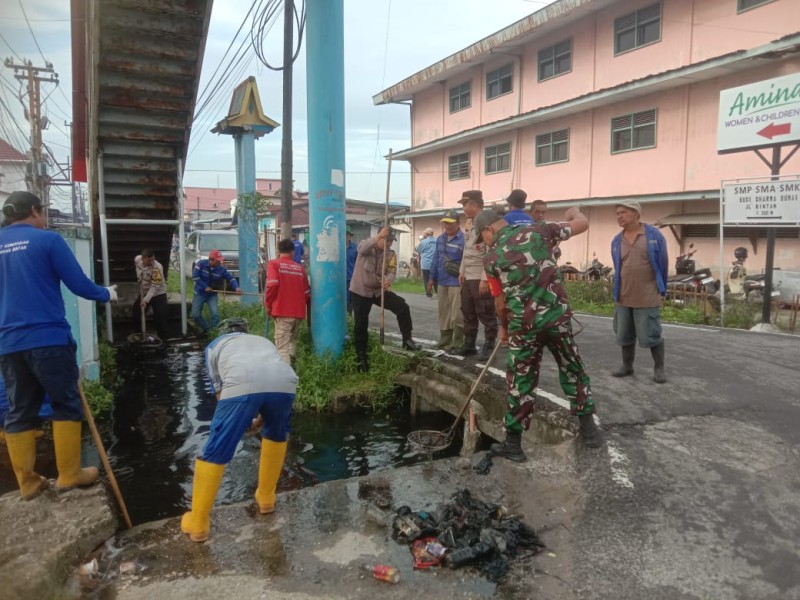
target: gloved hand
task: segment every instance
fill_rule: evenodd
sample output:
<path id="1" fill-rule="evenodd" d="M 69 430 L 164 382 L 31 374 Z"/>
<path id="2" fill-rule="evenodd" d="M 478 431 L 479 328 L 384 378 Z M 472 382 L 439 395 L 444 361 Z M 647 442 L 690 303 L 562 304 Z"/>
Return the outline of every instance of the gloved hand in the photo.
<path id="1" fill-rule="evenodd" d="M 117 290 L 117 285 L 115 284 L 106 288 L 109 292 L 110 296 L 109 301 L 118 301 Z"/>

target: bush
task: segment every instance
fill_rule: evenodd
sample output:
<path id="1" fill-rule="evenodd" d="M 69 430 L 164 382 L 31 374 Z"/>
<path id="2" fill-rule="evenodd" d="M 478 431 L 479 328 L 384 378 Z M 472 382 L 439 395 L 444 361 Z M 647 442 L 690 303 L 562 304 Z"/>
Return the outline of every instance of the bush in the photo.
<path id="1" fill-rule="evenodd" d="M 741 300 L 727 300 L 725 308 L 724 318 L 722 326 L 743 329 L 749 329 L 755 325 L 757 321 L 757 316 L 761 309 L 761 304 L 757 303 L 748 302 Z"/>
<path id="2" fill-rule="evenodd" d="M 113 406 L 113 393 L 108 389 L 99 381 L 83 380 L 82 385 L 83 391 L 90 409 L 92 416 L 97 417 L 111 410 Z"/>
<path id="3" fill-rule="evenodd" d="M 358 372 L 355 352 L 352 340 L 347 340 L 340 356 L 336 359 L 330 356 L 318 356 L 314 349 L 308 324 L 305 320 L 301 326 L 296 352 L 295 369 L 299 376 L 296 406 L 297 410 L 312 410 L 321 411 L 330 409 L 334 397 L 338 395 L 360 396 L 372 409 L 378 410 L 393 402 L 396 397 L 394 379 L 407 370 L 410 362 L 409 358 L 385 352 L 379 342 L 377 334 L 369 333 L 369 350 L 370 372 L 366 374 Z M 243 306 L 237 302 L 220 303 L 220 319 L 236 316 L 245 318 L 248 322 L 250 334 L 263 335 L 265 330 L 265 313 L 261 305 Z M 269 339 L 274 340 L 274 320 L 271 324 Z M 352 321 L 348 318 L 347 330 L 352 331 Z M 217 331 L 212 331 L 208 338 L 213 339 Z"/>
<path id="4" fill-rule="evenodd" d="M 575 311 L 606 315 L 613 314 L 614 310 L 613 297 L 611 283 L 602 280 L 594 281 L 581 280 L 583 281 L 571 281 L 565 282 L 569 301 L 571 308 Z"/>

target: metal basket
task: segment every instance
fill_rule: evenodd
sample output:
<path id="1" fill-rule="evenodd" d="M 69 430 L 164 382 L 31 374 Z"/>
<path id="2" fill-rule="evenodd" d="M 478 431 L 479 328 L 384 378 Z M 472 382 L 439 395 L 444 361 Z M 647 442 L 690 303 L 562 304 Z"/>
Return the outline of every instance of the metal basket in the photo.
<path id="1" fill-rule="evenodd" d="M 435 452 L 443 450 L 451 444 L 452 440 L 452 436 L 450 431 L 418 430 L 408 434 L 407 438 L 410 446 L 418 452 L 425 453 L 429 455 Z"/>
<path id="2" fill-rule="evenodd" d="M 141 352 L 151 352 L 159 350 L 164 347 L 164 341 L 157 336 L 150 334 L 134 333 L 128 336 L 127 341 L 129 345 L 134 351 Z"/>

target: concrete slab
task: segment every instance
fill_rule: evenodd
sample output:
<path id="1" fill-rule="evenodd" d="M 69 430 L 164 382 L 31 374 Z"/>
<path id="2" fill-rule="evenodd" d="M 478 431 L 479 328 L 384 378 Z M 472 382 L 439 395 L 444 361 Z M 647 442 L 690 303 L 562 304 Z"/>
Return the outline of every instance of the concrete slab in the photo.
<path id="1" fill-rule="evenodd" d="M 560 467 L 572 452 L 571 443 L 560 447 L 539 449 L 539 459 L 521 467 L 500 460 L 486 477 L 474 474 L 468 459 L 449 459 L 361 478 L 332 482 L 279 496 L 278 510 L 273 515 L 259 516 L 250 503 L 217 507 L 212 514 L 211 541 L 196 545 L 180 532 L 177 518 L 144 525 L 119 535 L 112 544 L 122 550 L 112 557 L 100 555 L 100 573 L 108 573 L 100 587 L 107 586 L 102 596 L 126 600 L 164 598 L 193 600 L 233 595 L 242 598 L 374 598 L 377 593 L 383 598 L 491 598 L 501 590 L 515 597 L 519 590 L 535 588 L 550 598 L 564 586 L 558 578 L 542 577 L 542 570 L 569 565 L 569 553 L 520 558 L 506 584 L 494 585 L 472 569 L 413 571 L 409 548 L 390 539 L 390 528 L 377 525 L 365 512 L 375 490 L 390 498 L 393 508 L 408 504 L 413 510 L 432 509 L 465 486 L 482 499 L 503 504 L 514 514 L 524 514 L 526 523 L 543 532 L 555 532 L 559 539 L 569 529 L 584 500 L 573 470 Z M 400 582 L 394 585 L 372 579 L 361 566 L 380 563 L 394 566 L 401 571 Z M 119 576 L 120 564 L 134 562 L 137 568 L 127 576 Z"/>

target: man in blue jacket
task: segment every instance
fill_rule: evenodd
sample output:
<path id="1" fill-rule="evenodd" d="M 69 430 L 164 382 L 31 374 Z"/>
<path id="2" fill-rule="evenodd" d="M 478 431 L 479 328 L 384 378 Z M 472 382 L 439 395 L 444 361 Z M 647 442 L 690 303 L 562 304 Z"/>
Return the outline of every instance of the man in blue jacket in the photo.
<path id="1" fill-rule="evenodd" d="M 223 265 L 223 255 L 218 249 L 214 249 L 209 252 L 209 258 L 198 261 L 193 270 L 193 279 L 195 283 L 192 304 L 192 318 L 205 334 L 210 329 L 217 326 L 219 322 L 218 299 L 218 291 L 223 290 L 223 287 L 228 287 L 238 294 L 242 293 L 236 280 Z M 210 324 L 202 317 L 202 309 L 207 303 L 211 320 Z"/>
<path id="2" fill-rule="evenodd" d="M 52 404 L 53 433 L 58 475 L 56 489 L 65 490 L 94 483 L 100 477 L 96 467 L 81 468 L 81 422 L 83 415 L 75 341 L 65 314 L 65 307 L 61 292 L 62 282 L 73 294 L 89 300 L 104 302 L 117 299 L 116 286 L 107 288 L 96 285 L 85 275 L 66 242 L 59 234 L 45 229 L 46 221 L 44 206 L 39 198 L 32 193 L 19 191 L 11 194 L 3 203 L 2 210 L 5 225 L 0 231 L 0 370 L 8 393 L 9 409 L 5 419 L 6 443 L 22 499 L 30 500 L 49 487 L 49 481 L 35 472 L 35 435 L 45 394 L 49 395 Z"/>
<path id="3" fill-rule="evenodd" d="M 430 270 L 436 248 L 436 240 L 433 228 L 427 227 L 423 233 L 423 238 L 417 246 L 416 251 L 420 257 L 420 266 L 423 276 L 423 281 L 427 297 L 432 298 L 434 292 L 438 293 L 438 288 L 435 283 L 429 291 L 428 287 L 428 283 L 430 279 Z"/>
<path id="4" fill-rule="evenodd" d="M 447 210 L 441 220 L 445 230 L 436 240 L 436 248 L 432 263 L 426 292 L 430 293 L 434 286 L 438 284 L 438 312 L 440 332 L 440 340 L 435 347 L 453 350 L 461 348 L 464 340 L 463 329 L 463 317 L 461 309 L 461 293 L 459 277 L 465 242 L 465 235 L 460 229 L 460 215 L 454 210 Z"/>
<path id="5" fill-rule="evenodd" d="M 664 371 L 665 352 L 660 313 L 668 276 L 668 254 L 665 239 L 659 229 L 641 222 L 641 208 L 638 202 L 617 203 L 616 210 L 617 222 L 623 230 L 612 240 L 611 250 L 614 267 L 614 290 L 615 312 L 613 324 L 617 342 L 622 348 L 623 365 L 611 374 L 616 377 L 626 377 L 634 374 L 635 345 L 637 340 L 642 348 L 650 348 L 654 363 L 654 380 L 657 384 L 666 382 Z"/>

